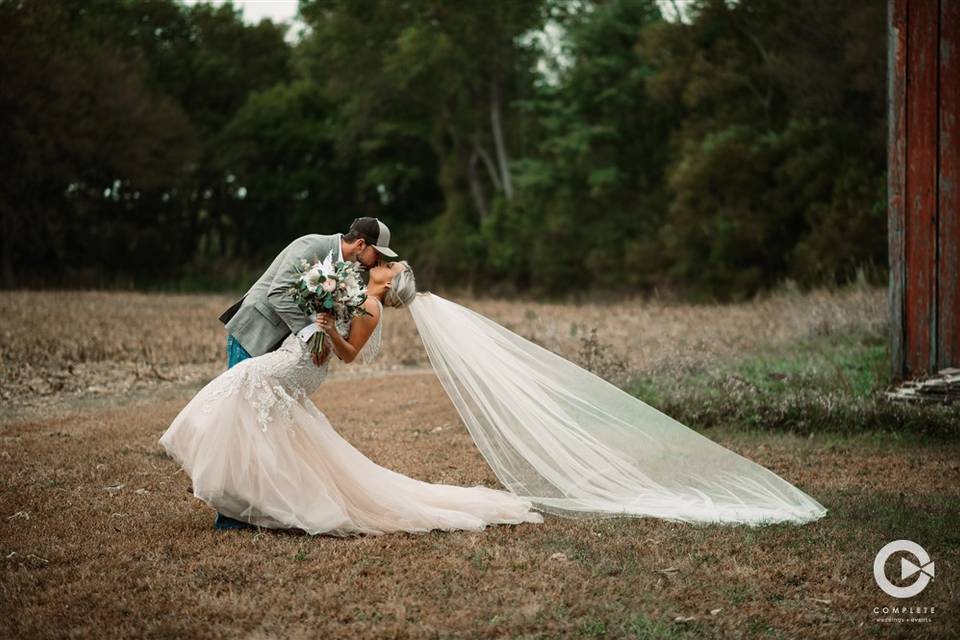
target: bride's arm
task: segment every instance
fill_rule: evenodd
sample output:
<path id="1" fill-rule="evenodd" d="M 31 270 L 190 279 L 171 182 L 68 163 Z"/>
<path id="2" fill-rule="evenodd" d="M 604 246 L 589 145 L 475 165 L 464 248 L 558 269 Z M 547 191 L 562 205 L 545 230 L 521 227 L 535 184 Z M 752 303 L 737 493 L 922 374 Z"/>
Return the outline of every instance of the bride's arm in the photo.
<path id="1" fill-rule="evenodd" d="M 336 355 L 345 363 L 351 363 L 357 356 L 362 348 L 369 338 L 380 319 L 379 315 L 380 311 L 379 306 L 373 300 L 369 299 L 364 302 L 364 307 L 370 315 L 354 317 L 351 322 L 348 339 L 344 339 L 336 330 L 333 324 L 331 314 L 321 314 L 317 319 L 318 326 L 325 332 Z"/>

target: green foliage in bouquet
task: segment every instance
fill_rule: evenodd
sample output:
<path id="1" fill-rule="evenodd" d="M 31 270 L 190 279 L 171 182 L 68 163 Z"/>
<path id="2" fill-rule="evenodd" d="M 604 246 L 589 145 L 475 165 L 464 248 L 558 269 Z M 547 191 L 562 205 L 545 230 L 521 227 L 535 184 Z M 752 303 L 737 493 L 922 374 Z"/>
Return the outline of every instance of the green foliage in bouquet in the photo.
<path id="1" fill-rule="evenodd" d="M 313 263 L 303 260 L 301 264 L 302 270 L 300 276 L 288 292 L 301 310 L 308 315 L 323 313 L 331 313 L 338 324 L 348 325 L 352 317 L 371 315 L 362 307 L 367 298 L 367 292 L 360 276 L 358 263 L 350 261 L 333 261 L 331 251 L 324 260 L 316 259 Z M 317 354 L 321 353 L 325 335 L 322 331 L 316 331 L 307 342 L 312 353 Z"/>

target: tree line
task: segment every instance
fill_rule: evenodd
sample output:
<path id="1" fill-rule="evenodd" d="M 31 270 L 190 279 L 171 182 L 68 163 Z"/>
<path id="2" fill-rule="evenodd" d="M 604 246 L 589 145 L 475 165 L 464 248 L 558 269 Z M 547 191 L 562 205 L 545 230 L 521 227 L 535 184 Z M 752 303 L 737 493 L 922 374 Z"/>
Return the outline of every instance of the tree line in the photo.
<path id="1" fill-rule="evenodd" d="M 789 278 L 803 285 L 844 282 L 860 271 L 883 281 L 886 267 L 885 190 L 885 3 L 874 0 L 689 0 L 682 20 L 665 16 L 657 0 L 300 0 L 305 35 L 291 44 L 284 24 L 246 24 L 233 5 L 183 5 L 174 0 L 0 0 L 0 163 L 0 266 L 4 286 L 114 286 L 219 287 L 244 285 L 289 241 L 302 233 L 343 231 L 360 214 L 380 217 L 393 227 L 397 248 L 415 265 L 421 286 L 466 287 L 489 293 L 575 294 L 586 290 L 647 291 L 660 286 L 723 299 L 749 295 Z"/>

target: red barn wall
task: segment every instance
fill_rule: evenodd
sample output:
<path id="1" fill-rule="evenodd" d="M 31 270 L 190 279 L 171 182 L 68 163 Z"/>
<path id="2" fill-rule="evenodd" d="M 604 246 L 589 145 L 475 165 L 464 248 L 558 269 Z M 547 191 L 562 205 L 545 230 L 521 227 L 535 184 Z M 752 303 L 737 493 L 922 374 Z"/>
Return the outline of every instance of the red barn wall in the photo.
<path id="1" fill-rule="evenodd" d="M 960 0 L 888 0 L 888 201 L 892 377 L 896 380 L 919 377 L 960 364 L 960 217 L 957 180 L 960 157 L 960 134 L 957 130 L 957 116 L 960 99 L 960 71 L 957 33 L 960 25 Z"/>

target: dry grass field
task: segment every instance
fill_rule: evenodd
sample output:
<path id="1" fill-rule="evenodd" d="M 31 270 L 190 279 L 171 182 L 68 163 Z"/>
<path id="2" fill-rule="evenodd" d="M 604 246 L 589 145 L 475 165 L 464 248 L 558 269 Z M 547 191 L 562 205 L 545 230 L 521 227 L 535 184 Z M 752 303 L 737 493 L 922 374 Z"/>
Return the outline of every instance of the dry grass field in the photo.
<path id="1" fill-rule="evenodd" d="M 216 316 L 233 301 L 228 296 L 146 294 L 110 292 L 21 292 L 0 292 L 0 398 L 7 412 L 33 406 L 76 402 L 79 398 L 114 397 L 172 385 L 195 384 L 208 380 L 224 367 L 224 331 Z M 840 292 L 824 291 L 804 295 L 786 292 L 747 304 L 719 306 L 624 301 L 620 307 L 479 300 L 452 298 L 531 340 L 574 361 L 616 374 L 643 369 L 662 371 L 687 370 L 765 345 L 785 344 L 818 333 L 856 329 L 876 334 L 885 329 L 886 293 L 880 289 L 854 288 Z M 429 367 L 426 356 L 408 312 L 388 310 L 384 322 L 383 350 L 374 364 L 338 368 L 339 375 L 365 376 L 372 372 Z"/>
<path id="2" fill-rule="evenodd" d="M 0 292 L 2 403 L 0 434 L 0 637 L 311 638 L 944 638 L 959 636 L 957 571 L 960 565 L 960 441 L 872 429 L 805 431 L 753 428 L 769 415 L 753 412 L 754 423 L 712 412 L 708 436 L 776 472 L 820 500 L 830 511 L 823 520 L 799 527 L 695 527 L 649 519 L 568 520 L 546 515 L 543 525 L 493 526 L 482 532 L 429 532 L 344 540 L 273 531 L 215 531 L 212 510 L 190 494 L 190 481 L 162 451 L 156 440 L 196 389 L 223 368 L 223 331 L 215 318 L 230 299 L 224 296 L 148 295 L 93 292 Z M 783 376 L 799 385 L 847 386 L 852 395 L 881 358 L 871 346 L 885 331 L 885 291 L 855 288 L 806 294 L 786 291 L 751 303 L 721 306 L 628 301 L 620 308 L 456 299 L 519 333 L 613 379 L 643 372 L 640 390 L 667 403 L 698 401 L 693 392 L 677 396 L 679 387 L 705 388 L 731 376 L 759 389 L 756 397 L 774 399 Z M 430 370 L 407 312 L 387 311 L 382 355 L 374 365 L 342 367 L 313 397 L 341 434 L 377 463 L 430 482 L 499 486 Z M 905 604 L 884 595 L 872 580 L 873 557 L 884 544 L 899 537 L 917 541 L 934 556 L 937 578 L 910 605 L 936 607 L 929 623 L 879 622 L 873 608 Z M 796 344 L 841 345 L 846 358 L 825 366 L 804 347 L 802 360 L 792 359 Z M 750 359 L 748 368 L 727 364 L 770 353 L 777 377 Z M 376 404 L 351 398 L 359 377 Z M 948 422 L 957 415 L 941 412 L 930 419 Z M 704 390 L 703 403 L 719 406 Z"/>

